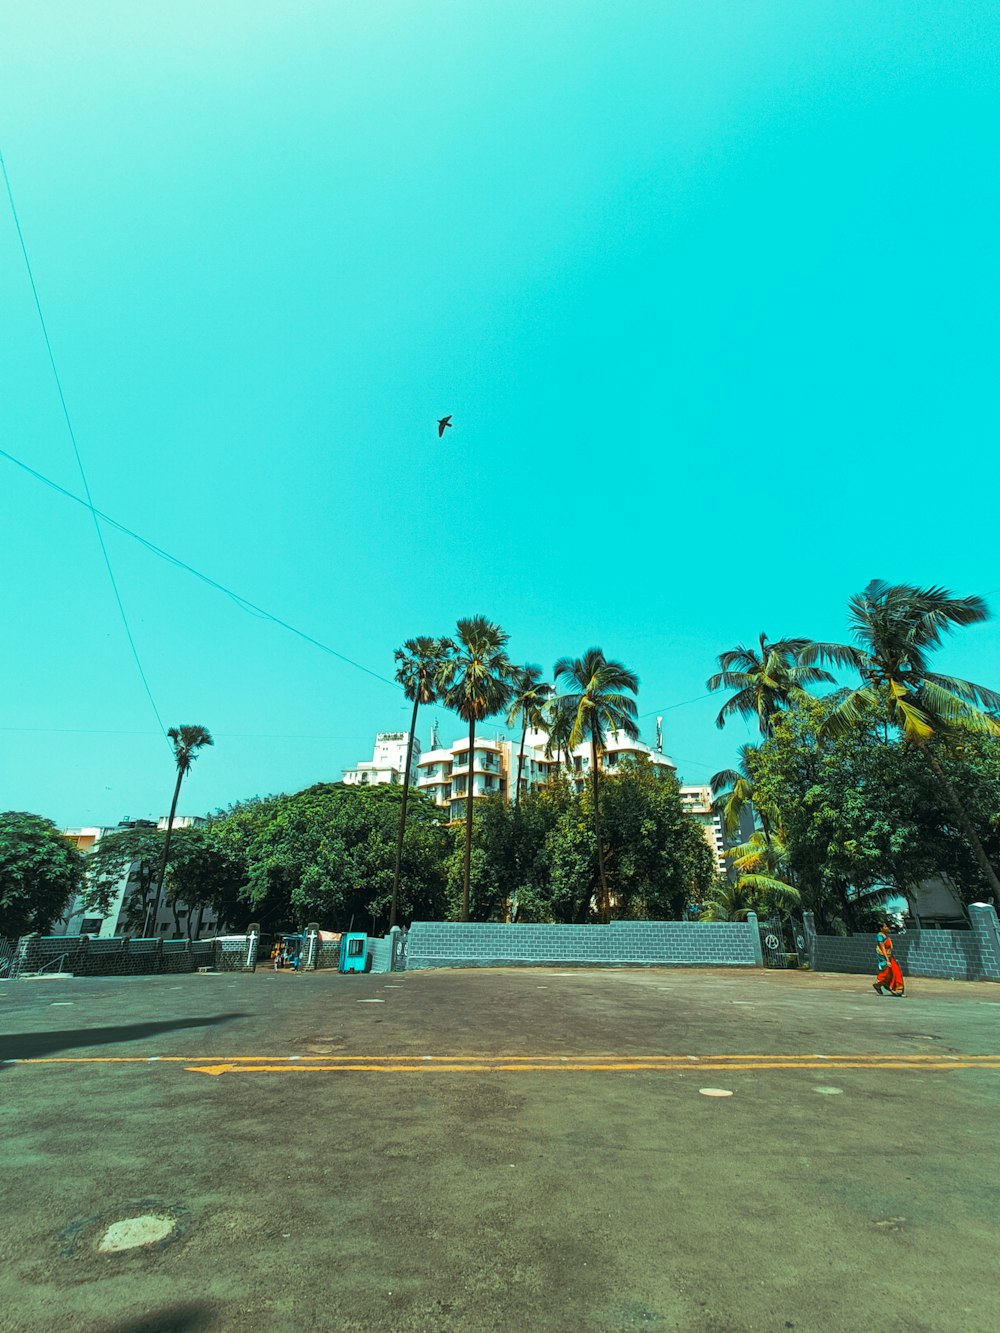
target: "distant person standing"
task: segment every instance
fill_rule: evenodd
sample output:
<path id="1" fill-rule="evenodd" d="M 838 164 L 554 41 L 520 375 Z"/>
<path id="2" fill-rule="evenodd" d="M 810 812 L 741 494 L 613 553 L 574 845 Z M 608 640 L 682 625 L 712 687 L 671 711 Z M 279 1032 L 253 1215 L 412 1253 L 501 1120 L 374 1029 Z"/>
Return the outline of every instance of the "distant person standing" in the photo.
<path id="1" fill-rule="evenodd" d="M 877 960 L 880 968 L 872 988 L 879 994 L 885 994 L 887 989 L 889 994 L 896 997 L 905 996 L 905 985 L 901 968 L 894 955 L 893 943 L 888 922 L 884 921 L 880 924 L 876 945 Z"/>

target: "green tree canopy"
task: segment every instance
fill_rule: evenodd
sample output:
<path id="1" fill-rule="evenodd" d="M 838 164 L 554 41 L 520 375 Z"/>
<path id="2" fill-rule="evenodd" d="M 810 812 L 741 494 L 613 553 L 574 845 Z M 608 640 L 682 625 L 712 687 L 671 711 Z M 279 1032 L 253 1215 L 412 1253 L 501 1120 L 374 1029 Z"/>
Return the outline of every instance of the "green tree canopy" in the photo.
<path id="1" fill-rule="evenodd" d="M 853 644 L 814 642 L 805 647 L 798 658 L 804 666 L 822 660 L 853 670 L 861 678 L 859 687 L 842 690 L 825 720 L 824 731 L 835 735 L 866 725 L 866 710 L 876 704 L 884 710 L 887 723 L 921 754 L 937 778 L 986 881 L 1000 908 L 1000 878 L 985 850 L 980 832 L 966 810 L 940 756 L 941 746 L 953 746 L 965 734 L 1000 737 L 1000 693 L 988 687 L 931 670 L 931 654 L 941 647 L 944 636 L 956 628 L 980 623 L 990 618 L 986 602 L 979 596 L 958 598 L 945 588 L 890 584 L 872 579 L 863 592 L 849 599 L 849 621 Z"/>
<path id="2" fill-rule="evenodd" d="M 590 788 L 577 795 L 566 781 L 556 781 L 537 792 L 527 792 L 517 808 L 499 798 L 477 802 L 474 820 L 470 914 L 472 919 L 578 923 L 603 918 Z M 608 915 L 619 918 L 678 919 L 690 902 L 700 902 L 714 881 L 714 859 L 699 823 L 683 809 L 676 780 L 662 776 L 649 762 L 625 763 L 603 780 L 601 788 L 605 819 L 601 829 L 605 844 L 609 893 Z M 460 915 L 462 845 L 457 844 L 450 869 L 449 894 L 452 917 Z"/>
<path id="3" fill-rule="evenodd" d="M 877 699 L 859 702 L 859 721 L 850 731 L 831 731 L 824 726 L 828 710 L 838 705 L 834 696 L 824 701 L 807 700 L 786 711 L 776 726 L 774 736 L 754 753 L 750 763 L 755 803 L 772 828 L 779 830 L 789 871 L 805 902 L 825 928 L 858 927 L 869 906 L 878 908 L 893 893 L 905 895 L 919 881 L 939 873 L 949 874 L 965 901 L 981 899 L 988 885 L 949 800 L 918 751 L 901 739 L 886 739 L 887 716 Z M 994 856 L 1000 855 L 1000 742 L 988 736 L 970 735 L 939 746 L 939 760 L 963 802 L 985 832 L 985 847 Z"/>
<path id="4" fill-rule="evenodd" d="M 63 915 L 83 886 L 85 858 L 59 831 L 53 823 L 41 816 L 24 812 L 9 811 L 0 814 L 0 935 L 12 938 L 34 931 L 46 932 L 53 922 Z"/>
<path id="5" fill-rule="evenodd" d="M 353 919 L 357 928 L 385 930 L 392 901 L 394 853 L 403 788 L 394 785 L 354 786 L 322 783 L 299 793 L 243 803 L 212 822 L 208 829 L 210 839 L 243 869 L 243 897 L 258 918 L 272 929 L 285 929 L 315 918 L 326 929 L 346 930 Z M 450 841 L 443 814 L 424 796 L 412 794 L 404 839 L 399 907 L 403 920 L 418 916 L 440 919 L 444 909 L 445 863 Z"/>

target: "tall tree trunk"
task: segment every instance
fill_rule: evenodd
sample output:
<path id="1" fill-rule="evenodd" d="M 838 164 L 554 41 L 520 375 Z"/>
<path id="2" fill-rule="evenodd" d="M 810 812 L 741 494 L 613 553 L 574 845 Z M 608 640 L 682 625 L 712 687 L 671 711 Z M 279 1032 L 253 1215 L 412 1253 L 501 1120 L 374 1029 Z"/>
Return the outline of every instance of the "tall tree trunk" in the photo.
<path id="1" fill-rule="evenodd" d="M 396 921 L 402 850 L 403 846 L 413 746 L 419 705 L 419 695 L 414 701 L 406 758 L 399 826 L 396 847 L 392 896 L 389 923 L 389 931 L 395 926 Z"/>
<path id="2" fill-rule="evenodd" d="M 518 808 L 521 789 L 523 762 L 525 744 L 527 728 L 527 722 L 526 719 L 523 727 L 518 760 L 517 777 L 517 787 L 515 797 L 515 808 Z"/>
<path id="3" fill-rule="evenodd" d="M 168 863 L 173 824 L 183 776 L 183 769 L 178 765 L 177 777 L 168 819 L 164 845 L 164 850 L 158 877 L 154 888 L 152 933 L 157 934 L 157 919 L 161 897 L 164 891 L 166 871 Z"/>
<path id="4" fill-rule="evenodd" d="M 473 781 L 474 759 L 475 720 L 474 715 L 470 717 L 469 736 L 468 771 L 466 795 L 466 817 L 464 863 L 462 921 L 469 921 L 469 899 L 471 875 L 471 856 L 473 813 Z"/>
<path id="5" fill-rule="evenodd" d="M 948 801 L 963 830 L 970 848 L 977 863 L 992 891 L 997 908 L 1000 909 L 1000 881 L 983 848 L 977 833 L 969 817 L 944 769 L 930 747 L 926 744 L 921 747 L 922 751 L 945 793 Z"/>
<path id="6" fill-rule="evenodd" d="M 607 881 L 600 823 L 598 759 L 596 739 L 592 731 L 591 738 L 591 753 L 594 821 L 601 891 L 601 900 L 599 904 L 599 912 L 602 922 L 608 923 L 610 915 L 610 898 Z"/>

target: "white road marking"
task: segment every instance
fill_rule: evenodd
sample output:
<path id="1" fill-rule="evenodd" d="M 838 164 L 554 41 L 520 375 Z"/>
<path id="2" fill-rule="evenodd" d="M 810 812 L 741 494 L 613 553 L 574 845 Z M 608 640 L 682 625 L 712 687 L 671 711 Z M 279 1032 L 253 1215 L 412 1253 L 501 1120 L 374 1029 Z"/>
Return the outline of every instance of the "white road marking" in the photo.
<path id="1" fill-rule="evenodd" d="M 816 1093 L 826 1095 L 837 1095 L 841 1094 L 843 1090 L 841 1088 L 830 1086 L 815 1086 L 812 1090 Z"/>
<path id="2" fill-rule="evenodd" d="M 700 1094 L 708 1097 L 719 1098 L 727 1098 L 733 1095 L 733 1091 L 717 1088 L 699 1088 Z"/>

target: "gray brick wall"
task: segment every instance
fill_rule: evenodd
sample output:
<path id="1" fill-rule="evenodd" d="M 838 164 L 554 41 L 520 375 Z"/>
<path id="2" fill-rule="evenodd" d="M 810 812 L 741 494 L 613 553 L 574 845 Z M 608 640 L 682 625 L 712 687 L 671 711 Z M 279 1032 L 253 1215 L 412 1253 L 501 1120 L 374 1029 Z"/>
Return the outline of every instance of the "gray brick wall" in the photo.
<path id="1" fill-rule="evenodd" d="M 407 951 L 407 968 L 498 966 L 528 966 L 542 964 L 584 965 L 759 966 L 759 939 L 756 923 L 717 923 L 658 921 L 630 921 L 599 925 L 562 925 L 432 922 L 416 922 L 410 927 Z"/>
<path id="2" fill-rule="evenodd" d="M 989 905 L 975 904 L 968 908 L 972 929 L 967 931 L 910 929 L 904 932 L 893 932 L 894 949 L 905 976 L 918 976 L 960 980 L 1000 980 L 1000 933 L 995 910 Z M 876 935 L 870 934 L 837 937 L 810 934 L 810 962 L 815 971 L 824 971 L 874 974 L 878 969 L 876 955 Z"/>

